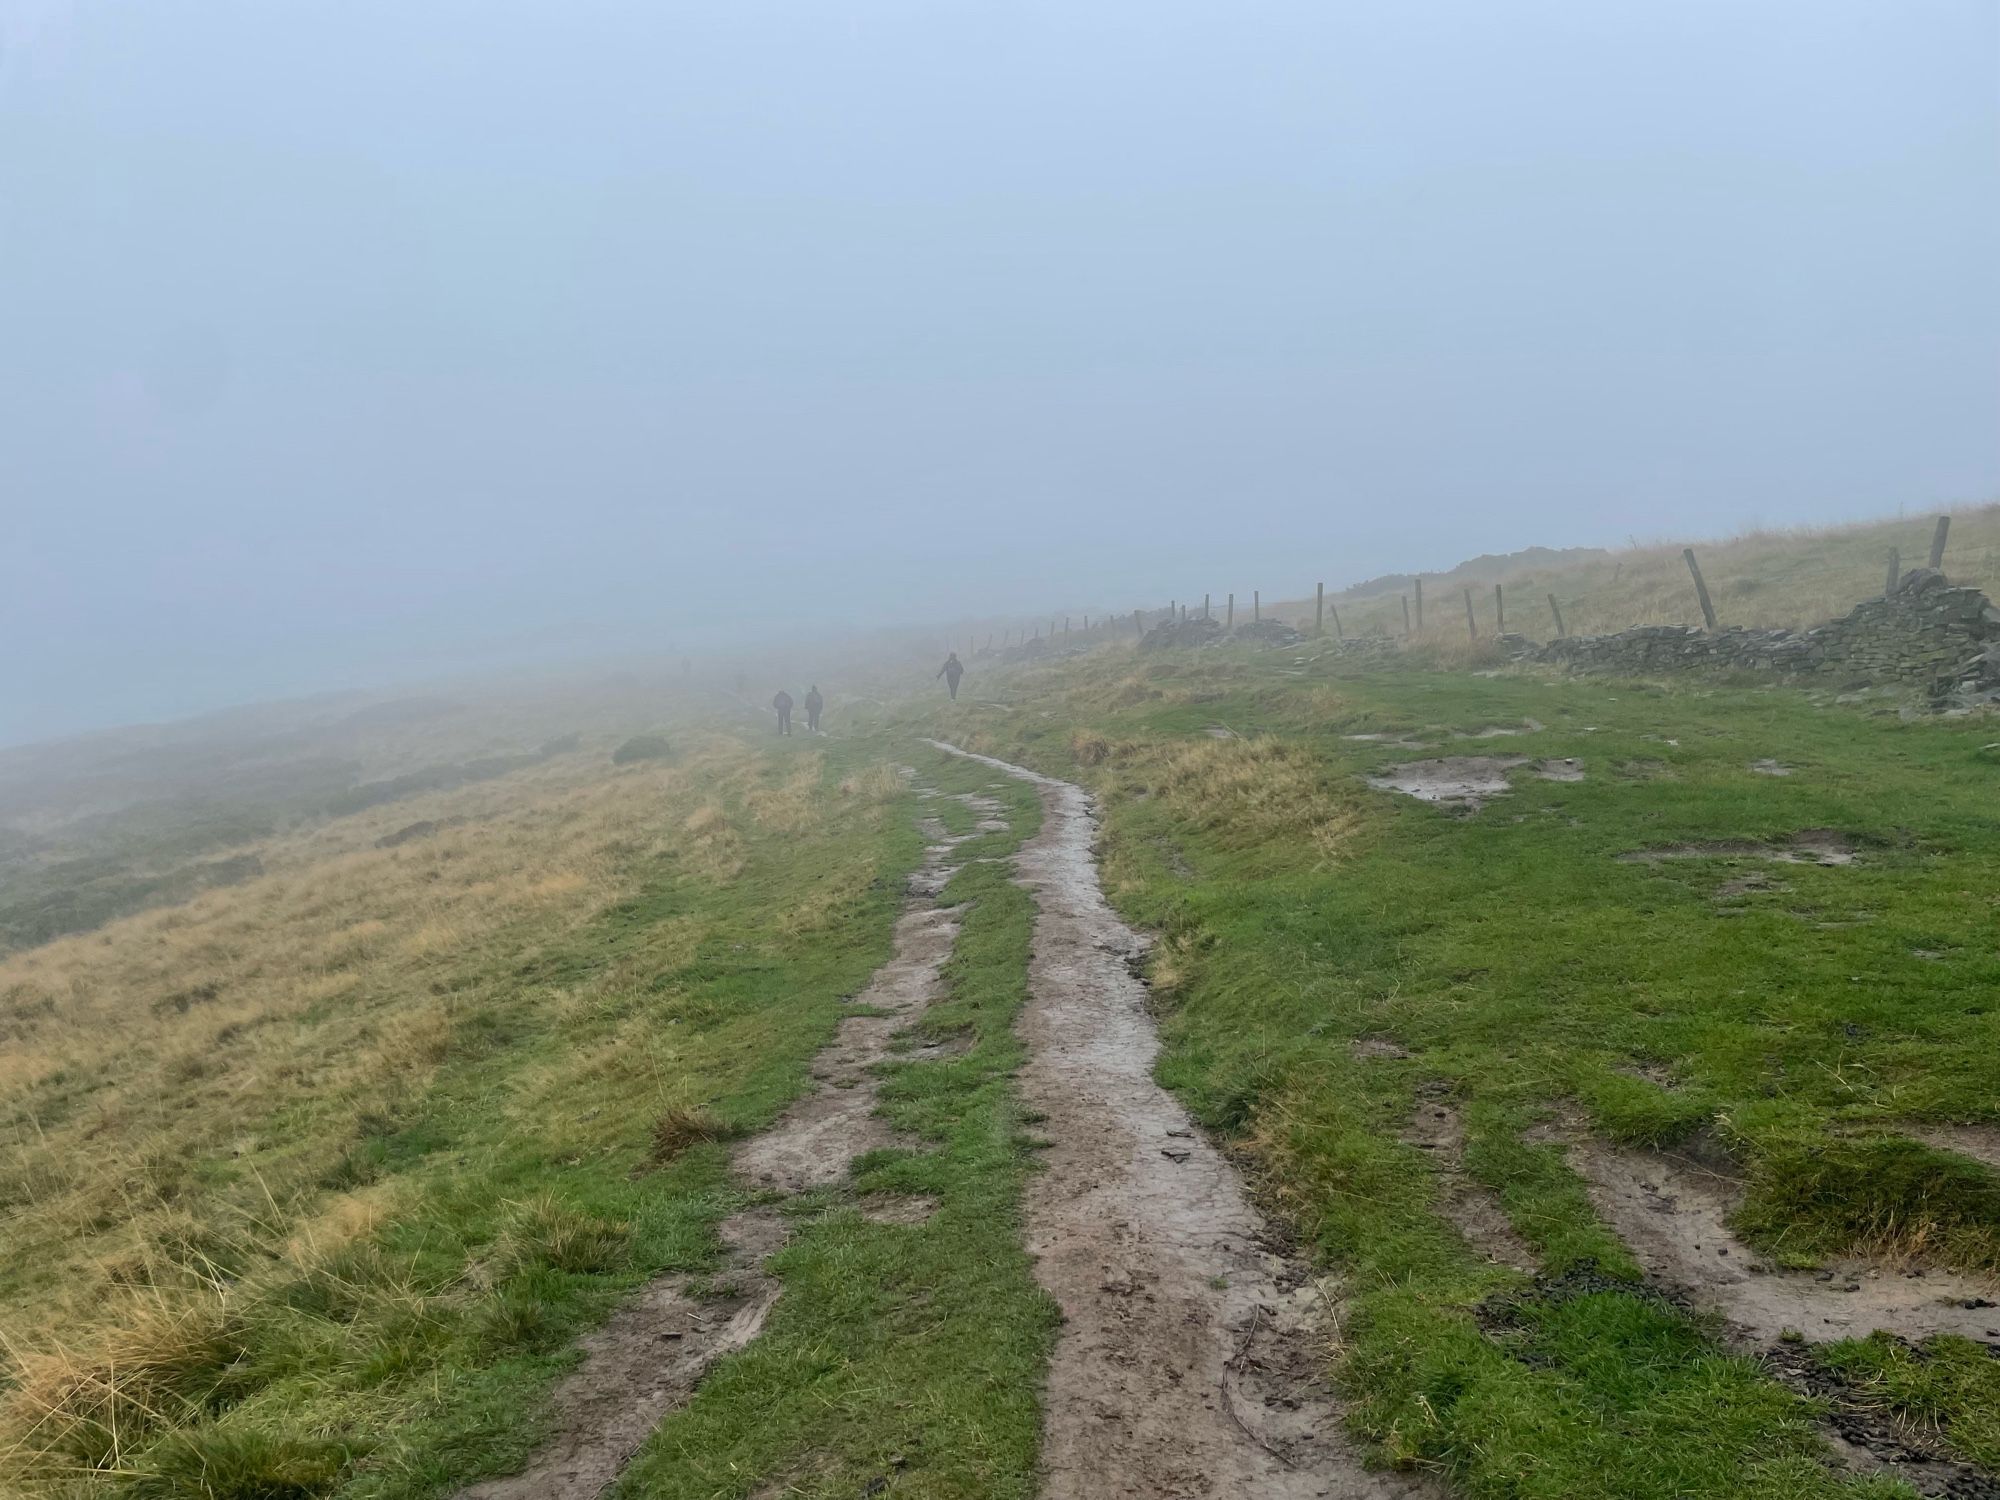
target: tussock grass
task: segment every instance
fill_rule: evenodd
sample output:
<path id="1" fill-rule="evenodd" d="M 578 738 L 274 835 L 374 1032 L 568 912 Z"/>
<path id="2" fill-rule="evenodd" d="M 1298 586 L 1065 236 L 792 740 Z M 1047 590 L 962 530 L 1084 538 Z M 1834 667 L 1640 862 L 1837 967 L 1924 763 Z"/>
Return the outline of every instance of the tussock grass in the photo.
<path id="1" fill-rule="evenodd" d="M 655 1165 L 666 1165 L 695 1145 L 726 1139 L 733 1134 L 728 1125 L 703 1106 L 674 1103 L 663 1109 L 655 1121 L 652 1132 L 651 1159 Z"/>
<path id="2" fill-rule="evenodd" d="M 1352 794 L 1334 791 L 1310 753 L 1288 741 L 1262 737 L 1255 739 L 1198 740 L 1161 749 L 1133 767 L 1138 778 L 1171 809 L 1182 824 L 1209 832 L 1236 848 L 1271 840 L 1291 840 L 1320 859 L 1336 858 L 1359 823 Z"/>
<path id="3" fill-rule="evenodd" d="M 769 1118 L 804 1081 L 804 1061 L 886 945 L 894 879 L 917 855 L 894 772 L 850 753 L 836 771 L 865 791 L 828 797 L 829 762 L 756 750 L 734 737 L 688 733 L 674 765 L 580 756 L 298 829 L 262 846 L 263 876 L 0 959 L 0 1111 L 11 1123 L 0 1149 L 0 1491 L 68 1500 L 95 1494 L 321 1495 L 351 1484 L 365 1455 L 375 1496 L 428 1494 L 442 1453 L 454 1478 L 505 1462 L 533 1437 L 532 1401 L 557 1373 L 556 1354 L 639 1275 L 701 1267 L 714 1253 L 710 1227 L 728 1205 L 714 1161 L 690 1152 L 636 1178 L 657 1143 L 649 1126 L 683 1100 L 679 1132 Z M 414 820 L 434 825 L 424 837 L 377 843 Z"/>

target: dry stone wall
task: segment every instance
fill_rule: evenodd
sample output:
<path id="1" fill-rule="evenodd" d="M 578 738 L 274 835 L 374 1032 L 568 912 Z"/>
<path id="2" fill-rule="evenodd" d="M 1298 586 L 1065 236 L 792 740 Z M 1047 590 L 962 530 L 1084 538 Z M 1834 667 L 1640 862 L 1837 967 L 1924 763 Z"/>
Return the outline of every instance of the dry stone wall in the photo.
<path id="1" fill-rule="evenodd" d="M 2000 613 L 1978 589 L 1950 586 L 1941 573 L 1918 568 L 1903 576 L 1894 593 L 1864 602 L 1845 617 L 1803 631 L 1733 628 L 1712 632 L 1681 626 L 1646 626 L 1611 635 L 1563 638 L 1539 647 L 1523 641 L 1515 649 L 1520 656 L 1575 668 L 1641 676 L 1681 670 L 1743 670 L 1874 683 L 1905 683 L 1948 705 L 2000 702 Z"/>

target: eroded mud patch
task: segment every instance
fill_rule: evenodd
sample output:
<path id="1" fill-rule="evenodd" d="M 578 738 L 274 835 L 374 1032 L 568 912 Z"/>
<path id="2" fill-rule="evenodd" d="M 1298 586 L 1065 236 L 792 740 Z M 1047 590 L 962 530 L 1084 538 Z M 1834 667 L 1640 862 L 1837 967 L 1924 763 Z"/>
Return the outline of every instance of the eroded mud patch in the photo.
<path id="1" fill-rule="evenodd" d="M 927 1194 L 886 1193 L 870 1195 L 862 1201 L 860 1211 L 863 1217 L 874 1223 L 909 1226 L 925 1223 L 935 1214 L 941 1205 L 937 1197 Z"/>
<path id="2" fill-rule="evenodd" d="M 555 1434 L 521 1473 L 463 1490 L 460 1500 L 585 1500 L 603 1493 L 666 1414 L 686 1401 L 714 1361 L 754 1340 L 782 1288 L 762 1267 L 787 1238 L 786 1222 L 776 1209 L 760 1205 L 728 1217 L 719 1229 L 726 1256 L 716 1283 L 733 1289 L 727 1298 L 694 1300 L 686 1276 L 660 1278 L 627 1300 L 603 1327 L 582 1340 L 583 1363 L 557 1387 L 552 1399 Z M 933 900 L 955 872 L 951 851 L 979 834 L 1007 828 L 1001 804 L 981 794 L 961 794 L 958 799 L 978 815 L 974 833 L 952 836 L 934 815 L 919 821 L 929 841 L 895 929 L 894 956 L 876 972 L 813 1065 L 814 1087 L 769 1130 L 740 1144 L 732 1157 L 737 1175 L 766 1190 L 795 1194 L 846 1182 L 856 1156 L 898 1140 L 878 1113 L 878 1066 L 897 1057 L 895 1043 L 935 999 L 959 928 L 956 916 Z M 939 1203 L 927 1195 L 877 1195 L 861 1206 L 875 1222 L 912 1225 L 927 1221 Z M 941 1056 L 958 1041 L 950 1037 L 933 1044 Z M 926 1060 L 921 1048 L 902 1060 Z"/>
<path id="3" fill-rule="evenodd" d="M 1510 791 L 1509 772 L 1528 763 L 1526 757 L 1480 757 L 1464 756 L 1405 762 L 1366 779 L 1369 785 L 1470 814 L 1476 812 L 1489 801 Z"/>
<path id="4" fill-rule="evenodd" d="M 1490 725 L 1475 731 L 1452 731 L 1455 739 L 1480 740 L 1518 736 L 1542 732 L 1547 726 L 1529 716 L 1516 725 Z"/>
<path id="5" fill-rule="evenodd" d="M 739 1175 L 762 1187 L 791 1195 L 843 1182 L 852 1161 L 861 1154 L 896 1144 L 896 1136 L 877 1112 L 879 1088 L 878 1065 L 896 1056 L 891 1041 L 936 998 L 943 966 L 957 937 L 958 924 L 952 913 L 926 904 L 907 910 L 897 923 L 895 954 L 854 1001 L 868 1012 L 843 1018 L 833 1043 L 814 1061 L 814 1091 L 795 1103 L 770 1130 L 741 1144 L 732 1162 Z"/>
<path id="6" fill-rule="evenodd" d="M 1655 1281 L 1722 1315 L 1739 1343 L 1768 1345 L 1789 1330 L 1814 1343 L 1863 1336 L 1878 1329 L 1915 1340 L 1946 1332 L 1986 1342 L 2000 1329 L 2000 1311 L 1980 1304 L 1997 1298 L 1994 1279 L 1938 1270 L 1917 1274 L 1846 1257 L 1814 1271 L 1777 1269 L 1737 1238 L 1726 1222 L 1742 1199 L 1742 1184 L 1724 1164 L 1683 1155 L 1620 1149 L 1589 1138 L 1566 1138 L 1567 1159 L 1586 1181 L 1593 1204 Z"/>
<path id="7" fill-rule="evenodd" d="M 1840 867 L 1855 864 L 1859 856 L 1854 843 L 1847 835 L 1831 829 L 1811 829 L 1774 843 L 1752 840 L 1716 840 L 1667 845 L 1625 852 L 1616 857 L 1620 863 L 1655 864 L 1669 861 L 1703 859 L 1749 859 L 1788 864 Z"/>
<path id="8" fill-rule="evenodd" d="M 1018 857 L 1020 879 L 1038 899 L 1028 1001 L 1020 1026 L 1030 1052 L 1020 1086 L 1051 1145 L 1024 1198 L 1027 1236 L 1038 1279 L 1063 1308 L 1064 1324 L 1048 1373 L 1042 1500 L 1265 1498 L 1271 1500 L 1360 1499 L 1430 1493 L 1413 1478 L 1367 1473 L 1344 1443 L 1337 1407 L 1324 1383 L 1314 1303 L 1323 1294 L 1300 1266 L 1274 1247 L 1236 1172 L 1151 1076 L 1158 1043 L 1134 965 L 1145 945 L 1107 906 L 1091 854 L 1096 828 L 1091 803 L 1080 788 L 987 758 L 972 757 L 1038 785 L 1044 809 L 1043 828 Z"/>
<path id="9" fill-rule="evenodd" d="M 461 1492 L 461 1500 L 590 1500 L 608 1488 L 666 1413 L 685 1402 L 707 1369 L 719 1358 L 752 1342 L 779 1295 L 779 1284 L 763 1271 L 763 1261 L 783 1245 L 788 1229 L 776 1212 L 758 1208 L 734 1215 L 721 1229 L 727 1254 L 721 1279 L 734 1289 L 727 1298 L 697 1299 L 687 1295 L 688 1278 L 676 1276 L 651 1283 L 621 1305 L 606 1324 L 579 1341 L 584 1361 L 557 1386 L 552 1398 L 554 1436 L 521 1473 L 480 1483 Z"/>
<path id="10" fill-rule="evenodd" d="M 1474 1250 L 1490 1262 L 1531 1273 L 1539 1269 L 1539 1258 L 1515 1230 L 1495 1194 L 1465 1170 L 1466 1135 L 1461 1112 L 1444 1087 L 1433 1082 L 1421 1087 L 1412 1119 L 1400 1139 L 1426 1153 L 1440 1181 L 1436 1207 Z"/>
<path id="11" fill-rule="evenodd" d="M 1527 757 L 1458 756 L 1400 763 L 1366 779 L 1370 787 L 1405 794 L 1470 816 L 1489 801 L 1512 791 L 1511 775 L 1525 766 L 1540 779 L 1565 782 L 1583 781 L 1585 774 L 1582 761 L 1573 757 L 1533 760 Z"/>

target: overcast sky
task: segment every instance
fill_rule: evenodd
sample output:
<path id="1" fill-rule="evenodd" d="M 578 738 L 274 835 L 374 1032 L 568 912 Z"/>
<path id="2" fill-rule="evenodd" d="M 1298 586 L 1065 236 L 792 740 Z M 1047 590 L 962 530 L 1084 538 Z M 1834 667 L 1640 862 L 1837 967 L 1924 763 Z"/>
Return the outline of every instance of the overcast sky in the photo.
<path id="1" fill-rule="evenodd" d="M 0 0 L 0 742 L 488 662 L 662 647 L 723 614 L 761 629 L 1147 603 L 1227 589 L 1279 593 L 1532 544 L 1613 543 L 2000 498 L 2000 0 L 1015 0 L 709 0 Z"/>

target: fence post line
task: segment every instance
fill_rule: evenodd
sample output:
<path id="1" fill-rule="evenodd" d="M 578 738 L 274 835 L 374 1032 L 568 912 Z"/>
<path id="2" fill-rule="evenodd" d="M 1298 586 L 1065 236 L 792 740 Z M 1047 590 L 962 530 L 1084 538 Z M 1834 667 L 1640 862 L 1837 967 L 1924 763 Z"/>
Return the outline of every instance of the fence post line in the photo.
<path id="1" fill-rule="evenodd" d="M 1227 596 L 1226 603 L 1226 629 L 1233 629 L 1234 593 L 1230 592 Z"/>
<path id="2" fill-rule="evenodd" d="M 1421 576 L 1419 575 L 1413 579 L 1415 600 L 1415 628 L 1418 633 L 1422 632 L 1424 627 L 1423 586 Z"/>
<path id="3" fill-rule="evenodd" d="M 1405 594 L 1400 596 L 1405 636 L 1407 640 L 1412 634 L 1412 622 L 1409 596 Z"/>
<path id="4" fill-rule="evenodd" d="M 1684 559 L 1691 573 L 1707 629 L 1714 632 L 1718 627 L 1716 614 L 1692 547 L 1683 548 Z"/>
<path id="5" fill-rule="evenodd" d="M 1316 584 L 1316 601 L 1315 636 L 1323 636 L 1324 632 L 1325 604 L 1325 591 L 1323 581 Z"/>
<path id="6" fill-rule="evenodd" d="M 1895 593 L 1900 577 L 1900 556 L 1899 549 L 1892 547 L 1888 555 L 1887 581 L 1885 587 L 1885 597 Z"/>
<path id="7" fill-rule="evenodd" d="M 1929 557 L 1929 567 L 1933 570 L 1941 571 L 1951 518 L 1948 514 L 1937 517 Z"/>
<path id="8" fill-rule="evenodd" d="M 1496 610 L 1496 634 L 1505 634 L 1504 597 L 1501 583 L 1497 582 L 1494 587 Z"/>
<path id="9" fill-rule="evenodd" d="M 1469 638 L 1476 639 L 1477 635 L 1471 589 L 1467 586 L 1464 590 L 1464 597 Z"/>
<path id="10" fill-rule="evenodd" d="M 1336 605 L 1331 610 L 1337 640 L 1344 640 L 1344 635 Z"/>
<path id="11" fill-rule="evenodd" d="M 1548 599 L 1555 624 L 1557 637 L 1562 638 L 1566 635 L 1566 631 L 1558 603 L 1554 594 L 1550 592 Z"/>

